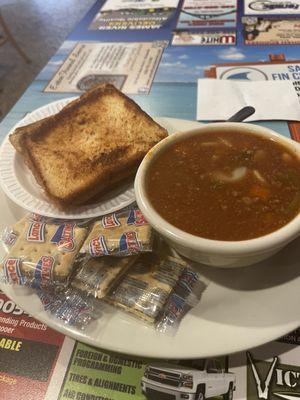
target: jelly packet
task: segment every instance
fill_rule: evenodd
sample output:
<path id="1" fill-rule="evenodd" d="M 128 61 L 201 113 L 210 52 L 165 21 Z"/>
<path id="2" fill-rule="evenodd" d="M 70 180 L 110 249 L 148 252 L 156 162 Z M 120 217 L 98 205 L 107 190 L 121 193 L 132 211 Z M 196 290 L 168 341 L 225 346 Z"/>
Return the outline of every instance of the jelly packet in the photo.
<path id="1" fill-rule="evenodd" d="M 136 206 L 103 216 L 101 219 L 97 219 L 94 223 L 91 230 L 80 251 L 80 255 L 86 255 L 90 257 L 98 257 L 111 255 L 116 256 L 127 256 L 152 251 L 153 235 L 152 229 L 139 209 Z"/>
<path id="2" fill-rule="evenodd" d="M 197 305 L 207 285 L 203 281 L 199 272 L 194 269 L 190 266 L 187 266 L 183 271 L 173 291 L 169 297 L 164 308 L 159 316 L 156 328 L 159 332 L 173 334 L 176 332 L 182 319 L 191 309 Z"/>
<path id="3" fill-rule="evenodd" d="M 2 242 L 5 246 L 7 254 L 0 263 L 1 279 L 6 283 L 12 284 L 27 285 L 35 288 L 42 287 L 49 287 L 59 285 L 66 286 L 70 275 L 72 271 L 75 258 L 87 234 L 87 229 L 71 221 L 54 220 L 34 214 L 29 214 L 17 222 L 11 229 L 7 228 L 2 235 Z"/>
<path id="4" fill-rule="evenodd" d="M 38 290 L 37 293 L 45 310 L 46 311 L 56 318 L 62 321 L 67 325 L 77 327 L 75 328 L 84 329 L 93 320 L 101 317 L 102 313 L 100 305 L 96 303 L 94 298 L 88 298 L 79 291 L 73 288 L 68 288 L 66 291 L 57 293 Z"/>
<path id="5" fill-rule="evenodd" d="M 128 270 L 135 261 L 137 260 L 138 256 L 126 257 L 121 258 L 119 257 L 108 256 L 110 257 L 91 258 L 82 261 L 71 281 L 71 286 L 79 289 L 88 295 L 91 295 L 97 298 L 103 298 Z"/>
<path id="6" fill-rule="evenodd" d="M 114 290 L 104 299 L 111 304 L 118 307 L 131 314 L 150 323 L 154 324 L 159 314 L 161 313 L 168 298 L 175 286 L 186 265 L 186 263 L 180 259 L 169 257 L 162 258 L 152 253 L 140 256 L 136 263 L 131 267 L 129 271 Z"/>

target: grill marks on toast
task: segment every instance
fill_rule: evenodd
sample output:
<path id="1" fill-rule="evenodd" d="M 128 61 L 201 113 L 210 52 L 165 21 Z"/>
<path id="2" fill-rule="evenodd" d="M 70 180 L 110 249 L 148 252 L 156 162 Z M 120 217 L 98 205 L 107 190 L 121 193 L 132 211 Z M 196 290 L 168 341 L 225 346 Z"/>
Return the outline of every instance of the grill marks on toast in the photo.
<path id="1" fill-rule="evenodd" d="M 39 183 L 44 189 L 47 195 L 61 208 L 67 208 L 81 204 L 112 186 L 117 184 L 134 174 L 140 162 L 149 149 L 159 141 L 167 136 L 167 132 L 156 123 L 131 100 L 109 84 L 99 86 L 68 105 L 59 113 L 29 126 L 17 129 L 11 136 L 10 140 L 16 149 L 23 157 Z"/>

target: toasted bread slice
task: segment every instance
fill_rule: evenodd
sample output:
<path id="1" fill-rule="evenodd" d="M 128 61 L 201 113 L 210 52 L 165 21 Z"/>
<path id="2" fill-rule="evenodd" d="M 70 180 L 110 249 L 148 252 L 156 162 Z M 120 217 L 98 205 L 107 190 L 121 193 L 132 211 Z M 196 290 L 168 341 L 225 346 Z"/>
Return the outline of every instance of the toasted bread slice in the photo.
<path id="1" fill-rule="evenodd" d="M 17 128 L 9 137 L 10 141 L 14 147 L 20 154 L 24 154 L 24 150 L 22 147 L 21 136 L 24 134 L 30 133 L 32 129 L 35 129 L 43 124 L 46 119 L 51 118 L 49 117 L 44 119 L 43 119 L 21 127 Z"/>
<path id="2" fill-rule="evenodd" d="M 37 121 L 27 125 L 22 126 L 16 129 L 10 137 L 9 136 L 10 141 L 18 152 L 21 154 L 25 153 L 24 152 L 22 146 L 21 140 L 21 136 L 28 133 L 29 135 L 32 130 L 36 129 L 45 123 L 47 119 L 53 118 L 50 116 Z M 65 109 L 70 106 L 71 106 L 73 102 L 67 104 L 64 108 Z"/>
<path id="3" fill-rule="evenodd" d="M 151 119 L 140 107 L 110 84 L 105 84 L 96 87 L 72 102 L 57 114 L 36 123 L 17 129 L 10 137 L 11 143 L 22 156 L 50 200 L 62 209 L 66 209 L 83 204 L 92 198 L 116 186 L 121 182 L 134 174 L 140 162 L 149 149 L 162 139 L 167 136 L 167 131 Z"/>

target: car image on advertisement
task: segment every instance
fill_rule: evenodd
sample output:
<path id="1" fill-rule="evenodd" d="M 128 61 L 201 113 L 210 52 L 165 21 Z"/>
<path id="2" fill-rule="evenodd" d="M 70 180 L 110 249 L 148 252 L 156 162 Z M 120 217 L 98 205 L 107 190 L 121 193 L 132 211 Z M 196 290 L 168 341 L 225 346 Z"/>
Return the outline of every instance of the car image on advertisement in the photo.
<path id="1" fill-rule="evenodd" d="M 141 383 L 142 392 L 148 400 L 203 400 L 222 395 L 224 400 L 232 400 L 236 383 L 235 374 L 225 371 L 220 361 L 215 359 L 208 359 L 206 360 L 195 360 L 172 365 L 154 364 L 148 365 L 145 370 Z"/>

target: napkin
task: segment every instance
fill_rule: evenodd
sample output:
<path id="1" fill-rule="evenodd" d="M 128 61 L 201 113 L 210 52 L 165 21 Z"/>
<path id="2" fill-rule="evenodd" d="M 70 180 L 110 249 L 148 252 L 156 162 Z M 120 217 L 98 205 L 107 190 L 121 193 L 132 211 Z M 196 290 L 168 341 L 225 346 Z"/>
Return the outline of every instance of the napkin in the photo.
<path id="1" fill-rule="evenodd" d="M 241 81 L 210 79 L 198 79 L 197 109 L 197 120 L 206 121 L 210 121 L 227 120 L 240 109 L 246 106 L 253 106 L 256 110 L 255 114 L 247 118 L 246 121 L 269 120 L 277 120 L 300 121 L 300 109 L 299 98 L 295 89 L 291 81 Z"/>

